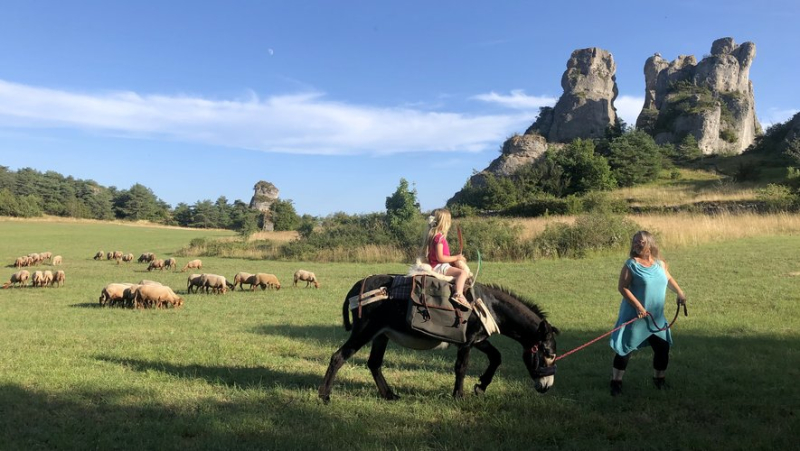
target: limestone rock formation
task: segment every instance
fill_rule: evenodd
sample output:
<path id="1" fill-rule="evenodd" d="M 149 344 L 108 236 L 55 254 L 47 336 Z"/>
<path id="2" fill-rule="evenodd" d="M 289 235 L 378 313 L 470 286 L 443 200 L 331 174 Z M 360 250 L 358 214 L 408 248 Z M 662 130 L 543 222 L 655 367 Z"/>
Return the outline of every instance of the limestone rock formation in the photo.
<path id="1" fill-rule="evenodd" d="M 594 47 L 574 51 L 567 63 L 567 68 L 562 77 L 561 84 L 564 91 L 554 108 L 543 108 L 535 123 L 525 133 L 537 133 L 545 137 L 548 142 L 568 143 L 577 138 L 599 138 L 604 137 L 608 128 L 617 126 L 618 122 L 614 101 L 618 94 L 615 75 L 616 67 L 613 57 L 609 51 Z"/>
<path id="2" fill-rule="evenodd" d="M 704 153 L 727 152 L 742 153 L 762 131 L 755 114 L 753 87 L 749 77 L 749 70 L 755 55 L 755 44 L 747 42 L 737 46 L 732 38 L 721 38 L 712 43 L 711 53 L 698 63 L 694 56 L 680 56 L 669 64 L 657 54 L 647 59 L 644 66 L 645 82 L 645 103 L 636 123 L 636 127 L 652 134 L 658 143 L 678 143 L 688 134 L 693 134 Z"/>
<path id="3" fill-rule="evenodd" d="M 524 135 L 514 135 L 505 142 L 503 146 L 501 156 L 492 161 L 488 167 L 482 171 L 474 175 L 469 179 L 472 186 L 480 187 L 484 185 L 488 174 L 505 177 L 511 176 L 519 169 L 540 159 L 548 148 L 545 138 L 537 134 L 526 134 Z"/>
<path id="4" fill-rule="evenodd" d="M 274 225 L 271 220 L 270 215 L 270 209 L 273 203 L 278 199 L 279 191 L 272 183 L 264 181 L 259 181 L 254 187 L 254 194 L 250 202 L 250 208 L 251 208 L 261 211 L 264 215 L 263 230 L 268 231 L 274 230 Z"/>

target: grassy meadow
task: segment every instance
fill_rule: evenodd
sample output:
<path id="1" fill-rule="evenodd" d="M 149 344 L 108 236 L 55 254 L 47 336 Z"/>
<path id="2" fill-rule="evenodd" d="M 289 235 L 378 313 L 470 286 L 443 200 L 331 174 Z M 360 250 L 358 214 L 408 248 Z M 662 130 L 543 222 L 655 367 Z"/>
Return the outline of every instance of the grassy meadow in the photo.
<path id="1" fill-rule="evenodd" d="M 9 266 L 17 256 L 46 250 L 63 256 L 67 282 L 63 288 L 21 288 L 0 290 L 0 450 L 167 449 L 412 449 L 451 450 L 474 449 L 795 449 L 800 441 L 800 269 L 800 233 L 790 228 L 763 228 L 755 218 L 742 236 L 707 232 L 709 239 L 690 238 L 693 221 L 663 225 L 664 230 L 683 227 L 689 238 L 663 243 L 671 271 L 688 295 L 689 316 L 677 319 L 666 392 L 651 387 L 651 350 L 642 350 L 631 359 L 621 398 L 611 398 L 608 386 L 612 353 L 605 340 L 560 361 L 554 388 L 544 395 L 537 394 L 520 358 L 521 346 L 504 336 L 491 338 L 505 359 L 486 395 L 451 399 L 455 350 L 416 352 L 390 345 L 384 364 L 385 376 L 401 399 L 392 403 L 380 400 L 366 364 L 368 349 L 361 350 L 340 371 L 328 406 L 318 401 L 316 394 L 331 355 L 347 336 L 341 325 L 342 298 L 355 281 L 372 273 L 404 273 L 408 265 L 268 261 L 242 258 L 203 258 L 203 271 L 232 277 L 238 271 L 274 273 L 280 279 L 283 289 L 218 295 L 186 294 L 186 272 L 147 272 L 144 264 L 91 260 L 97 250 L 118 250 L 138 256 L 147 250 L 166 258 L 198 237 L 226 238 L 230 232 L 61 221 L 0 221 L 2 280 L 17 270 Z M 615 284 L 625 256 L 623 252 L 577 260 L 547 260 L 518 263 L 484 262 L 478 282 L 501 284 L 539 303 L 562 332 L 557 343 L 561 354 L 613 328 L 620 300 Z M 172 286 L 186 301 L 181 310 L 139 311 L 97 307 L 100 290 L 108 282 L 136 282 L 146 277 Z M 291 275 L 298 268 L 316 272 L 322 288 L 292 288 Z M 465 387 L 473 386 L 488 360 L 474 349 Z M 181 268 L 188 258 L 177 258 Z"/>

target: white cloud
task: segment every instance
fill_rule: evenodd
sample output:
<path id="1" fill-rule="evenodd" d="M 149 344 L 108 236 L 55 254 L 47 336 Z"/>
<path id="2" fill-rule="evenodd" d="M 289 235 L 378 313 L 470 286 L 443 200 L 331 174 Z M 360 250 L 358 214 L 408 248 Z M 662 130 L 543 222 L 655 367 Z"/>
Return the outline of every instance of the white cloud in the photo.
<path id="1" fill-rule="evenodd" d="M 471 115 L 449 112 L 430 112 L 406 107 L 380 108 L 329 101 L 320 93 L 275 96 L 261 99 L 251 91 L 244 100 L 212 100 L 188 96 L 143 95 L 133 92 L 82 93 L 29 86 L 0 80 L 0 127 L 11 128 L 38 127 L 78 129 L 100 133 L 154 139 L 163 139 L 277 152 L 312 154 L 383 154 L 424 151 L 461 151 L 474 152 L 495 147 L 511 133 L 527 126 L 533 118 L 529 114 Z M 511 96 L 495 96 L 496 101 L 510 105 L 528 103 L 534 106 L 543 98 L 525 96 L 520 91 L 513 91 Z"/>
<path id="2" fill-rule="evenodd" d="M 614 105 L 617 111 L 617 115 L 629 126 L 631 127 L 635 126 L 636 120 L 642 109 L 644 104 L 644 98 L 634 96 L 622 95 L 615 98 Z"/>
<path id="3" fill-rule="evenodd" d="M 557 102 L 557 98 L 545 96 L 531 96 L 527 95 L 521 90 L 512 90 L 510 95 L 504 95 L 496 93 L 493 91 L 487 94 L 474 95 L 474 99 L 483 101 L 489 103 L 494 103 L 509 108 L 521 110 L 528 110 L 535 111 L 544 106 L 553 106 Z"/>

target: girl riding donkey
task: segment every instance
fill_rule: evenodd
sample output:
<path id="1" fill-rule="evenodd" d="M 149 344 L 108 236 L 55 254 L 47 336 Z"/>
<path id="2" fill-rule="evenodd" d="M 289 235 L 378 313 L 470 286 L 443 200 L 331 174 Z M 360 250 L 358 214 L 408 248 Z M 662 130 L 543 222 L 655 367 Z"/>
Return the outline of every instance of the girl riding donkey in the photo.
<path id="1" fill-rule="evenodd" d="M 437 209 L 429 219 L 429 226 L 423 252 L 434 271 L 440 274 L 453 277 L 455 281 L 455 292 L 451 298 L 454 303 L 469 309 L 470 305 L 463 293 L 466 282 L 470 274 L 469 269 L 466 265 L 466 258 L 461 254 L 451 255 L 447 239 L 447 235 L 452 224 L 451 213 L 446 209 Z"/>

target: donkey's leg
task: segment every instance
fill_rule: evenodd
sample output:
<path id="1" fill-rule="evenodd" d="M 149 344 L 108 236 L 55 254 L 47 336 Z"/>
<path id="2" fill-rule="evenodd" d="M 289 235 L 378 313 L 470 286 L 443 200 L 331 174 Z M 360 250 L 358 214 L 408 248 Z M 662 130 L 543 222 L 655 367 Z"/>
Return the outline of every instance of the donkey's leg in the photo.
<path id="1" fill-rule="evenodd" d="M 389 339 L 384 333 L 375 337 L 372 342 L 371 352 L 368 362 L 368 366 L 371 371 L 381 396 L 387 400 L 396 400 L 400 397 L 392 392 L 382 373 L 382 368 L 383 360 Z"/>
<path id="2" fill-rule="evenodd" d="M 348 359 L 371 340 L 378 331 L 375 327 L 366 326 L 362 327 L 355 326 L 348 339 L 332 356 L 322 384 L 320 386 L 318 392 L 319 397 L 325 402 L 329 402 L 332 385 L 334 379 L 338 371 Z"/>
<path id="3" fill-rule="evenodd" d="M 493 379 L 494 375 L 502 360 L 500 352 L 490 343 L 487 341 L 482 341 L 474 345 L 477 349 L 485 353 L 490 361 L 484 373 L 479 377 L 480 383 L 474 386 L 474 392 L 478 395 L 483 394 Z"/>
<path id="4" fill-rule="evenodd" d="M 462 346 L 457 353 L 457 359 L 455 365 L 455 383 L 453 393 L 453 398 L 463 398 L 463 383 L 469 362 L 469 355 L 471 350 L 471 346 Z"/>

